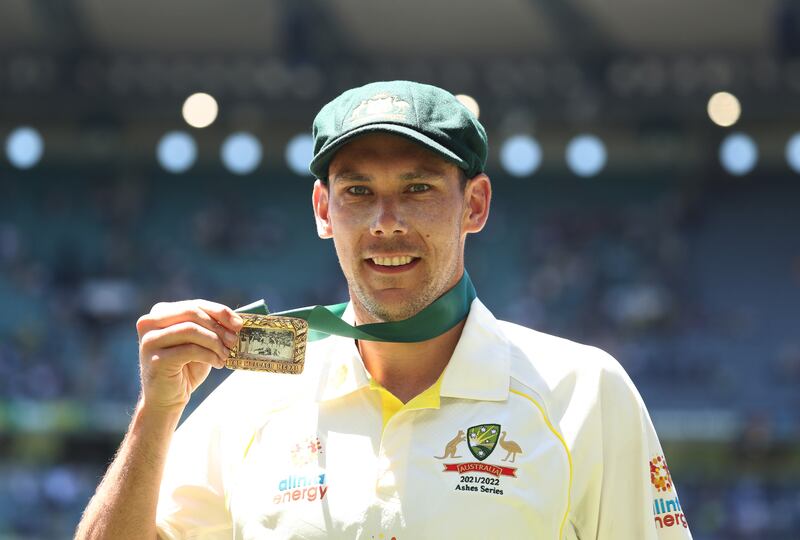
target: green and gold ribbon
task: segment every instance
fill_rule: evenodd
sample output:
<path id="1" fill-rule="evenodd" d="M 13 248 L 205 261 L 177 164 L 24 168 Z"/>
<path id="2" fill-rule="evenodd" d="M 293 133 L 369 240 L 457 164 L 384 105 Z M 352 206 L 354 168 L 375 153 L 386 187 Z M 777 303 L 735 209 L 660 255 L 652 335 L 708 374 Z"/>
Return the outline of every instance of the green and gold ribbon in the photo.
<path id="1" fill-rule="evenodd" d="M 279 312 L 272 315 L 300 318 L 308 322 L 310 331 L 308 337 L 309 341 L 325 338 L 330 335 L 335 335 L 370 341 L 411 343 L 429 340 L 446 332 L 455 326 L 468 315 L 472 301 L 476 298 L 476 291 L 466 271 L 455 286 L 417 314 L 405 320 L 352 326 L 341 318 L 348 304 L 344 303 L 326 306 L 312 306 Z M 254 303 L 238 308 L 237 312 L 270 315 L 266 304 L 263 299 Z"/>

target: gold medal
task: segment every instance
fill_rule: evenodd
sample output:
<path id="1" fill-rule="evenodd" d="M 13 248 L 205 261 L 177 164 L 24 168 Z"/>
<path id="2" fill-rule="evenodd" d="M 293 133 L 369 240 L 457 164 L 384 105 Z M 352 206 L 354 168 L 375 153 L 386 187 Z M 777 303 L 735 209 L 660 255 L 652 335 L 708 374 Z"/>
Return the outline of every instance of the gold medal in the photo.
<path id="1" fill-rule="evenodd" d="M 229 369 L 239 369 L 277 373 L 300 374 L 303 370 L 308 330 L 308 323 L 302 319 L 291 317 L 249 314 L 240 314 L 244 321 L 237 343 L 231 348 L 226 364 Z"/>

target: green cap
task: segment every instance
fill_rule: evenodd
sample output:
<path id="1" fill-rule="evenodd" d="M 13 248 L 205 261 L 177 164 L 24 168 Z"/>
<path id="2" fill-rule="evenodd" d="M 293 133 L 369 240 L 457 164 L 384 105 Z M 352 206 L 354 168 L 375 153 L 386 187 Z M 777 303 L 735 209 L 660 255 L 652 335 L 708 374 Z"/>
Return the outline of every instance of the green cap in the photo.
<path id="1" fill-rule="evenodd" d="M 463 169 L 467 177 L 471 178 L 484 170 L 488 151 L 488 140 L 485 130 L 473 113 L 468 109 L 452 94 L 438 87 L 409 81 L 389 81 L 372 83 L 346 91 L 324 106 L 317 115 L 313 123 L 314 155 L 309 168 L 316 178 L 327 180 L 329 163 L 337 150 L 357 136 L 373 132 L 386 132 L 406 137 L 424 146 Z"/>

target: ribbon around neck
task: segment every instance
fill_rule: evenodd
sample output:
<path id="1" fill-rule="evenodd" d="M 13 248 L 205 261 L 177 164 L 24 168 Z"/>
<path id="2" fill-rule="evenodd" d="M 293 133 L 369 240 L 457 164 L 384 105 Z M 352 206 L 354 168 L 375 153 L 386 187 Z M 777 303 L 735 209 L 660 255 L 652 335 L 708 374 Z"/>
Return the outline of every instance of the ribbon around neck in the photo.
<path id="1" fill-rule="evenodd" d="M 425 341 L 441 335 L 455 326 L 469 313 L 470 305 L 476 297 L 476 291 L 465 269 L 462 277 L 455 286 L 417 314 L 405 320 L 352 326 L 341 318 L 348 304 L 347 302 L 328 306 L 312 306 L 274 313 L 271 315 L 293 317 L 306 320 L 309 325 L 308 341 L 313 341 L 335 335 L 370 341 L 411 343 Z M 239 308 L 235 312 L 266 315 L 270 314 L 264 299 Z"/>

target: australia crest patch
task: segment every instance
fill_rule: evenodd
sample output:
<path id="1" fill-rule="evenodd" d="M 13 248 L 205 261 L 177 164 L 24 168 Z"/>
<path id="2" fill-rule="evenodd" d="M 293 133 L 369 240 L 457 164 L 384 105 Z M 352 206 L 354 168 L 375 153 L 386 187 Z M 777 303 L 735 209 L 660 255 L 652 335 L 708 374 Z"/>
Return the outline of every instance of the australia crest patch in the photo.
<path id="1" fill-rule="evenodd" d="M 500 433 L 500 424 L 482 424 L 468 428 L 467 435 L 467 439 L 468 447 L 473 456 L 480 461 L 482 461 L 489 457 L 497 445 Z"/>

